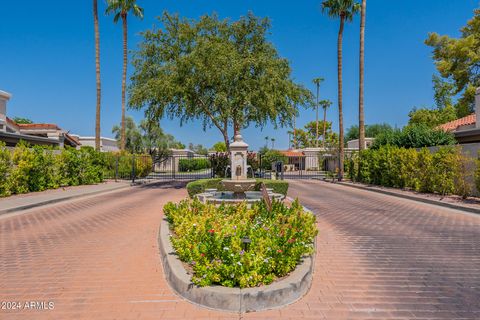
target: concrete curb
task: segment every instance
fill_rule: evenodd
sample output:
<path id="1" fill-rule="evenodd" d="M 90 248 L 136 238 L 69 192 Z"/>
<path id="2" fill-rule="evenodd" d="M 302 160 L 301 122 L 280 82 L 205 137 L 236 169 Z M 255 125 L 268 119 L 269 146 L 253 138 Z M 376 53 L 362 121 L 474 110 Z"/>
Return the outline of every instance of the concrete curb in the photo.
<path id="1" fill-rule="evenodd" d="M 275 283 L 262 287 L 242 289 L 238 288 L 228 288 L 220 286 L 198 287 L 191 282 L 191 276 L 186 271 L 182 263 L 177 257 L 172 246 L 169 238 L 170 234 L 168 222 L 163 218 L 160 227 L 158 240 L 161 258 L 166 278 L 168 283 L 175 292 L 190 302 L 206 307 L 218 310 L 242 313 L 262 310 L 285 306 L 298 300 L 307 293 L 312 283 L 314 267 L 314 256 L 304 258 L 303 260 L 289 276 Z"/>
<path id="2" fill-rule="evenodd" d="M 463 206 L 450 203 L 447 203 L 436 200 L 431 199 L 427 199 L 406 194 L 401 194 L 392 191 L 374 188 L 364 185 L 355 184 L 351 183 L 340 182 L 336 182 L 336 184 L 362 190 L 374 192 L 378 193 L 397 197 L 415 201 L 429 204 L 436 205 L 442 207 L 464 211 L 476 214 L 480 214 L 480 207 L 479 209 L 468 207 Z"/>
<path id="3" fill-rule="evenodd" d="M 66 201 L 100 194 L 118 191 L 131 187 L 130 185 L 122 185 L 117 188 L 106 190 L 101 190 L 68 196 L 63 197 L 54 199 L 40 201 L 38 202 L 5 209 L 0 210 L 0 216 L 4 214 L 11 213 L 39 207 L 47 205 Z"/>

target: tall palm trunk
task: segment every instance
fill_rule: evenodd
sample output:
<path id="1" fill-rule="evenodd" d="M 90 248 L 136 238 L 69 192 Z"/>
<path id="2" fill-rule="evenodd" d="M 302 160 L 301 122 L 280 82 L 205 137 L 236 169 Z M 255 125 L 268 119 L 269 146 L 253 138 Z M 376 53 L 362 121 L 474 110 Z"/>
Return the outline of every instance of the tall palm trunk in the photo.
<path id="1" fill-rule="evenodd" d="M 294 126 L 293 135 L 293 145 L 294 149 L 297 149 L 297 144 L 296 127 L 296 110 L 293 117 L 293 128 Z"/>
<path id="2" fill-rule="evenodd" d="M 101 145 L 100 147 L 101 125 L 100 127 L 101 109 L 101 89 L 100 66 L 100 43 L 99 28 L 97 4 L 97 0 L 93 0 L 93 11 L 94 21 L 95 43 L 95 54 L 96 76 L 96 113 L 95 136 L 95 149 L 100 152 Z"/>
<path id="3" fill-rule="evenodd" d="M 365 27 L 366 4 L 366 0 L 362 0 L 360 28 L 360 46 L 359 69 L 359 150 L 362 151 L 365 147 L 365 134 L 364 111 L 364 49 Z"/>
<path id="4" fill-rule="evenodd" d="M 323 132 L 322 147 L 325 148 L 326 136 L 326 107 L 322 108 L 324 109 L 323 122 Z"/>
<path id="5" fill-rule="evenodd" d="M 121 16 L 123 25 L 123 62 L 122 85 L 122 104 L 121 127 L 121 150 L 125 150 L 126 139 L 125 116 L 126 84 L 127 64 L 127 58 L 128 60 L 127 53 L 128 55 L 127 48 L 127 14 L 122 12 Z"/>
<path id="6" fill-rule="evenodd" d="M 343 178 L 344 172 L 344 143 L 343 114 L 343 92 L 342 69 L 343 31 L 344 29 L 345 16 L 341 14 L 340 21 L 340 25 L 338 35 L 337 49 L 338 63 L 338 102 L 339 124 L 339 174 L 338 179 L 340 182 Z"/>
<path id="7" fill-rule="evenodd" d="M 319 101 L 319 83 L 317 83 L 317 88 L 316 105 L 316 134 L 315 147 L 318 147 L 319 131 L 318 115 Z"/>

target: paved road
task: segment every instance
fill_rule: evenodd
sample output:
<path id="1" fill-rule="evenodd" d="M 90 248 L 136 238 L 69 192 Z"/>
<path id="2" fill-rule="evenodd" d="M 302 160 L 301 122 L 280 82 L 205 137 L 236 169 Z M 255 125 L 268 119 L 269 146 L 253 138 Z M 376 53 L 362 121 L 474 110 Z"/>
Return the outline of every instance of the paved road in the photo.
<path id="1" fill-rule="evenodd" d="M 0 217 L 0 301 L 54 301 L 54 310 L 0 311 L 0 319 L 255 319 L 480 319 L 480 218 L 454 211 L 331 184 L 311 181 L 291 182 L 291 195 L 300 197 L 303 203 L 316 212 L 320 231 L 317 243 L 318 251 L 313 285 L 309 293 L 301 300 L 285 308 L 242 315 L 213 311 L 193 305 L 176 296 L 165 281 L 158 253 L 157 239 L 159 222 L 162 216 L 161 208 L 165 202 L 178 200 L 186 196 L 186 191 L 175 185 L 152 185 L 32 210 L 24 214 Z"/>

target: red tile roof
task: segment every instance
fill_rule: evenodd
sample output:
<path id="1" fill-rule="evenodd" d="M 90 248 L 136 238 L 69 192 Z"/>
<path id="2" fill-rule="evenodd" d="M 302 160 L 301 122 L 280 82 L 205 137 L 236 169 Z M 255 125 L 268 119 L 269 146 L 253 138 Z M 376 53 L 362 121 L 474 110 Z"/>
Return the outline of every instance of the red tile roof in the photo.
<path id="1" fill-rule="evenodd" d="M 55 124 L 40 123 L 24 124 L 18 124 L 17 122 L 17 124 L 20 128 L 29 129 L 49 129 L 60 130 L 60 128 Z"/>
<path id="2" fill-rule="evenodd" d="M 303 152 L 288 150 L 284 151 L 280 151 L 280 153 L 288 157 L 303 157 L 304 155 L 304 153 Z"/>
<path id="3" fill-rule="evenodd" d="M 459 127 L 464 126 L 471 125 L 476 123 L 476 115 L 475 113 L 465 117 L 440 125 L 438 128 L 445 131 L 454 131 L 458 129 Z"/>

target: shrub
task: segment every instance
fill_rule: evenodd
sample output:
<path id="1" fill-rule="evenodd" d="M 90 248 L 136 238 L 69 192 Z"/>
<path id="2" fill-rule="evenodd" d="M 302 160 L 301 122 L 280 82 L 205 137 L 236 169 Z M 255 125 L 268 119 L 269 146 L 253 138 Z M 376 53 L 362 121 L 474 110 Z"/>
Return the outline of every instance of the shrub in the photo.
<path id="1" fill-rule="evenodd" d="M 179 159 L 179 171 L 182 172 L 188 172 L 200 170 L 210 168 L 210 162 L 208 159 L 204 158 L 195 158 L 187 159 L 189 158 L 185 158 L 183 159 Z"/>
<path id="2" fill-rule="evenodd" d="M 396 130 L 386 131 L 377 136 L 371 148 L 374 149 L 378 149 L 382 146 L 388 145 L 407 148 L 418 148 L 434 146 L 453 145 L 457 142 L 456 141 L 453 134 L 439 129 L 431 128 L 424 124 L 418 124 L 414 125 L 405 126 L 402 130 Z"/>
<path id="3" fill-rule="evenodd" d="M 207 189 L 216 189 L 220 191 L 224 190 L 223 186 L 221 182 L 224 178 L 214 178 L 210 179 L 201 179 L 191 182 L 187 184 L 187 192 L 192 199 L 195 195 L 203 192 Z M 289 185 L 288 182 L 280 180 L 256 179 L 257 181 L 255 188 L 256 191 L 260 191 L 262 182 L 265 183 L 267 188 L 272 188 L 274 193 L 279 193 L 285 195 L 287 194 Z"/>
<path id="4" fill-rule="evenodd" d="M 118 178 L 123 179 L 132 179 L 132 167 L 133 163 L 132 154 L 125 151 L 119 152 L 109 152 L 104 155 L 105 159 L 104 175 L 109 178 L 115 178 L 116 172 L 117 160 L 118 162 Z M 152 172 L 153 166 L 153 161 L 151 155 L 141 154 L 139 155 L 135 155 L 135 176 L 141 178 L 148 176 Z"/>
<path id="5" fill-rule="evenodd" d="M 288 159 L 285 155 L 280 152 L 276 150 L 269 150 L 264 154 L 262 155 L 261 162 L 261 167 L 262 169 L 271 170 L 272 168 L 272 163 L 274 163 L 278 161 L 282 161 L 284 164 L 287 163 Z"/>
<path id="6" fill-rule="evenodd" d="M 12 167 L 11 152 L 6 147 L 4 142 L 0 142 L 0 197 L 2 197 L 10 195 L 10 189 L 8 177 L 9 177 Z"/>
<path id="7" fill-rule="evenodd" d="M 173 231 L 172 244 L 180 259 L 191 266 L 193 270 L 192 282 L 200 286 L 206 286 L 216 284 L 229 287 L 252 287 L 262 284 L 269 284 L 277 278 L 286 275 L 294 269 L 303 256 L 312 254 L 314 250 L 314 239 L 317 233 L 315 222 L 315 216 L 303 210 L 302 206 L 296 200 L 289 209 L 282 202 L 274 202 L 271 213 L 267 210 L 265 204 L 260 201 L 249 208 L 244 203 L 237 206 L 223 206 L 217 207 L 211 204 L 203 204 L 196 200 L 185 200 L 178 204 L 170 203 L 164 206 L 164 211 Z M 243 237 L 248 237 L 252 242 L 246 248 L 242 242 Z"/>
<path id="8" fill-rule="evenodd" d="M 451 146 L 441 147 L 434 153 L 425 148 L 419 150 L 385 145 L 376 150 L 372 149 L 363 150 L 358 157 L 352 157 L 353 164 L 348 165 L 350 176 L 358 177 L 359 181 L 366 183 L 390 187 L 407 188 L 417 191 L 438 193 L 443 195 L 448 194 L 458 194 L 464 197 L 471 193 L 470 185 L 472 166 L 469 159 L 461 154 L 460 149 Z"/>

